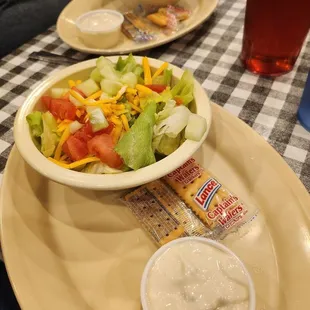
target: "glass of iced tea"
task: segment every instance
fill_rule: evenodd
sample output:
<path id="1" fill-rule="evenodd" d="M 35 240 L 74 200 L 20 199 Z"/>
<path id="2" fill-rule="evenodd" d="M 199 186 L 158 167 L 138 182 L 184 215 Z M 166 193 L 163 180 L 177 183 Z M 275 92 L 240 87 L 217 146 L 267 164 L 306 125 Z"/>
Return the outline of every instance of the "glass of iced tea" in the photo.
<path id="1" fill-rule="evenodd" d="M 241 58 L 246 68 L 254 73 L 270 76 L 277 76 L 289 72 L 293 67 L 299 54 L 310 27 L 310 0 L 247 0 L 242 51 Z"/>

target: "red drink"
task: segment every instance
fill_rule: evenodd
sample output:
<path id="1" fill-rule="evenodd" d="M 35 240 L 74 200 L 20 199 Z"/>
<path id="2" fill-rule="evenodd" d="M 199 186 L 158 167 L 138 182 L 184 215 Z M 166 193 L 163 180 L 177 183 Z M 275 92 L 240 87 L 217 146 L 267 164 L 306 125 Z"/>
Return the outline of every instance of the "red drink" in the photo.
<path id="1" fill-rule="evenodd" d="M 308 32 L 310 25 L 310 0 L 247 0 L 244 29 L 243 46 L 241 58 L 246 68 L 254 73 L 265 75 L 274 76 L 284 74 L 292 69 L 299 54 L 304 40 Z"/>

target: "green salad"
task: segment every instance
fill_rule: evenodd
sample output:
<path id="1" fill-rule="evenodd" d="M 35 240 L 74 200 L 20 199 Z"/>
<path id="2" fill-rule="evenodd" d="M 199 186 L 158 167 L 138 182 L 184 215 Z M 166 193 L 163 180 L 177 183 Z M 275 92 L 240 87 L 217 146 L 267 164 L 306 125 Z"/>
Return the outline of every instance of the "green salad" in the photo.
<path id="1" fill-rule="evenodd" d="M 172 79 L 173 73 L 168 63 L 164 63 L 154 71 L 150 68 L 148 58 L 144 57 L 139 65 L 131 54 L 130 55 L 126 58 L 119 57 L 117 64 L 104 57 L 98 58 L 95 66 L 87 80 L 68 80 L 68 87 L 62 88 L 53 88 L 40 99 L 44 107 L 43 111 L 35 111 L 27 116 L 30 132 L 34 143 L 40 152 L 52 162 L 66 169 L 72 169 L 88 173 L 117 173 L 132 170 L 136 170 L 154 163 L 161 158 L 169 155 L 177 149 L 187 139 L 197 141 L 201 140 L 207 128 L 206 119 L 192 112 L 189 108 L 194 99 L 194 80 L 192 75 L 189 71 L 185 71 L 180 80 L 174 84 Z"/>

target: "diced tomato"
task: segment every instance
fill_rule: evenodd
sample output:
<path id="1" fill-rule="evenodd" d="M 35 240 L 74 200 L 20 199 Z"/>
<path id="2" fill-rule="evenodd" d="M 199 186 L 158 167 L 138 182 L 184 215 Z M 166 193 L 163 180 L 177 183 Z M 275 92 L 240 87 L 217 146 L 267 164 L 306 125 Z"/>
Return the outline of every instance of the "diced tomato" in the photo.
<path id="1" fill-rule="evenodd" d="M 62 120 L 66 119 L 71 120 L 75 120 L 76 118 L 76 107 L 69 101 L 65 99 L 51 99 L 51 101 L 49 105 L 49 110 L 55 117 L 60 119 Z"/>
<path id="2" fill-rule="evenodd" d="M 45 107 L 49 110 L 52 98 L 53 97 L 47 96 L 43 96 L 42 95 L 41 100 Z"/>
<path id="3" fill-rule="evenodd" d="M 88 121 L 85 125 L 74 134 L 74 137 L 86 143 L 87 142 L 94 136 L 91 126 L 89 122 Z"/>
<path id="4" fill-rule="evenodd" d="M 105 163 L 109 166 L 113 168 L 119 168 L 122 166 L 123 162 L 122 158 L 116 153 L 114 149 L 115 145 L 111 136 L 107 134 L 102 134 L 92 138 L 87 144 L 88 146 L 89 153 L 99 157 L 101 161 Z"/>
<path id="5" fill-rule="evenodd" d="M 78 93 L 79 94 L 84 98 L 86 98 L 86 95 L 80 90 L 75 86 L 74 85 L 71 89 Z"/>
<path id="6" fill-rule="evenodd" d="M 74 161 L 80 160 L 84 158 L 88 155 L 88 152 L 87 143 L 80 140 L 73 136 L 70 136 L 66 141 L 62 147 L 65 154 L 70 157 L 71 160 Z"/>
<path id="7" fill-rule="evenodd" d="M 115 127 L 113 123 L 111 122 L 110 122 L 108 127 L 94 133 L 96 135 L 106 134 L 110 134 L 114 128 Z"/>
<path id="8" fill-rule="evenodd" d="M 82 128 L 77 131 L 74 135 L 74 137 L 84 142 L 87 142 L 95 136 L 103 134 L 110 134 L 112 131 L 114 127 L 114 125 L 113 123 L 109 123 L 109 126 L 106 128 L 94 133 L 92 130 L 91 124 L 88 122 L 86 122 Z"/>
<path id="9" fill-rule="evenodd" d="M 183 103 L 183 102 L 182 98 L 176 96 L 175 98 L 174 96 L 174 100 L 175 100 L 177 105 L 182 105 Z"/>
<path id="10" fill-rule="evenodd" d="M 159 84 L 156 84 L 152 85 L 144 85 L 153 91 L 159 93 L 163 92 L 166 88 L 168 86 Z"/>

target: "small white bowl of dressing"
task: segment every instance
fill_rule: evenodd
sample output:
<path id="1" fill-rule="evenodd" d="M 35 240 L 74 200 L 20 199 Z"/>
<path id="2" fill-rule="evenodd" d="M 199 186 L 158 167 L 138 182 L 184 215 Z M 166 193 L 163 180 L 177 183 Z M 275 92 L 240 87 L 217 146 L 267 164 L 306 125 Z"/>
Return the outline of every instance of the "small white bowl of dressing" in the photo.
<path id="1" fill-rule="evenodd" d="M 255 310 L 255 306 L 256 302 L 254 285 L 251 277 L 244 264 L 230 249 L 218 242 L 206 238 L 198 237 L 184 237 L 170 242 L 158 249 L 150 259 L 146 266 L 142 277 L 141 286 L 141 301 L 143 310 L 159 310 L 168 308 L 172 310 L 180 309 L 185 310 L 212 309 L 239 310 Z"/>
<path id="2" fill-rule="evenodd" d="M 119 12 L 114 10 L 104 9 L 100 9 L 98 10 L 90 11 L 78 17 L 75 23 L 77 28 L 78 35 L 80 39 L 86 46 L 94 48 L 109 48 L 115 46 L 119 41 L 121 37 L 121 26 L 124 20 L 123 15 Z"/>

